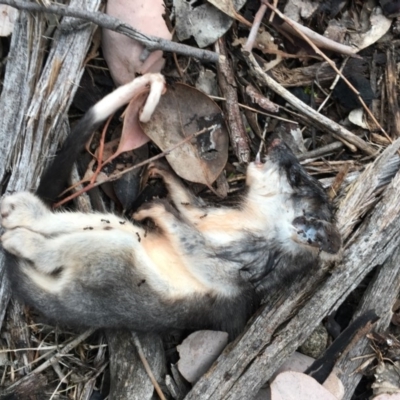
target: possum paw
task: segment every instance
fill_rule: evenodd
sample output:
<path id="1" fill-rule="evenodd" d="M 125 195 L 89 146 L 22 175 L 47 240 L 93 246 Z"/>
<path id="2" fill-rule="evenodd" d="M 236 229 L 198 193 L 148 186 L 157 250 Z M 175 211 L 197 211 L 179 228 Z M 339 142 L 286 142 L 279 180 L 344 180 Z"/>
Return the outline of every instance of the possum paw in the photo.
<path id="1" fill-rule="evenodd" d="M 46 240 L 41 235 L 24 228 L 18 228 L 6 231 L 1 238 L 2 245 L 4 249 L 10 253 L 22 258 L 34 261 L 34 260 L 39 248 L 40 250 L 43 245 L 43 241 Z"/>
<path id="2" fill-rule="evenodd" d="M 169 166 L 169 165 L 164 162 L 160 161 L 154 161 L 149 164 L 147 171 L 150 178 L 160 178 L 167 182 L 170 181 L 175 180 L 177 179 L 174 173 L 170 167 Z"/>
<path id="3" fill-rule="evenodd" d="M 157 220 L 161 218 L 166 217 L 168 213 L 165 202 L 161 201 L 154 201 L 156 202 L 147 203 L 142 206 L 137 212 L 133 214 L 133 218 L 138 221 L 141 221 L 147 218 L 154 219 L 152 220 Z"/>
<path id="4" fill-rule="evenodd" d="M 20 192 L 15 194 L 5 197 L 1 203 L 0 209 L 1 221 L 2 226 L 7 229 L 13 229 L 19 227 L 33 228 L 38 219 L 51 212 L 35 195 L 28 192 Z"/>

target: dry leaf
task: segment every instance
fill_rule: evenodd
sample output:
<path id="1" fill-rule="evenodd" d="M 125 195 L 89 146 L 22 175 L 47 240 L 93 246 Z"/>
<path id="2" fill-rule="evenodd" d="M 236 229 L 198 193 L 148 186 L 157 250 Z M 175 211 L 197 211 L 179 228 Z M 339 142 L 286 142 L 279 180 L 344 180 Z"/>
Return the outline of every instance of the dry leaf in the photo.
<path id="1" fill-rule="evenodd" d="M 123 127 L 119 146 L 114 156 L 115 157 L 124 152 L 128 151 L 133 150 L 142 146 L 150 140 L 148 136 L 144 133 L 139 123 L 139 118 L 140 112 L 144 103 L 147 99 L 148 91 L 147 91 L 140 94 L 130 102 L 124 113 Z"/>
<path id="2" fill-rule="evenodd" d="M 118 147 L 114 154 L 108 158 L 104 158 L 106 163 L 120 155 L 121 153 L 133 150 L 142 146 L 150 140 L 145 134 L 140 126 L 139 121 L 146 122 L 150 119 L 161 97 L 165 90 L 165 82 L 163 76 L 159 74 L 146 74 L 141 77 L 134 80 L 137 86 L 137 90 L 133 93 L 133 97 L 124 113 L 125 117 L 120 142 Z"/>
<path id="3" fill-rule="evenodd" d="M 280 50 L 277 44 L 275 44 L 273 36 L 262 26 L 258 31 L 253 47 L 258 49 L 265 54 L 271 54 L 276 55 L 276 58 L 268 62 L 264 62 L 263 70 L 266 71 L 270 70 L 277 66 L 282 60 L 284 56 L 290 56 L 289 54 L 284 52 Z M 243 47 L 247 41 L 247 38 L 237 38 L 231 43 L 235 46 L 241 44 Z"/>
<path id="4" fill-rule="evenodd" d="M 382 8 L 376 7 L 371 14 L 370 19 L 370 28 L 367 32 L 363 33 L 353 32 L 349 33 L 350 39 L 351 44 L 357 48 L 357 52 L 375 43 L 389 30 L 393 20 L 386 17 L 382 14 Z"/>
<path id="5" fill-rule="evenodd" d="M 348 116 L 349 121 L 355 125 L 367 130 L 371 129 L 366 118 L 363 108 L 358 108 L 351 111 Z"/>
<path id="6" fill-rule="evenodd" d="M 169 86 L 166 94 L 162 96 L 158 106 L 149 123 L 141 125 L 144 131 L 163 152 L 187 137 L 205 128 L 217 125 L 217 129 L 200 135 L 185 143 L 174 150 L 166 157 L 170 165 L 180 177 L 189 181 L 200 183 L 210 186 L 216 179 L 222 171 L 226 163 L 228 155 L 228 132 L 219 106 L 206 95 L 198 90 L 183 84 L 177 84 Z"/>
<path id="7" fill-rule="evenodd" d="M 300 0 L 291 0 L 286 3 L 284 10 L 284 14 L 288 17 L 297 22 L 301 22 L 301 19 L 309 19 L 314 13 L 320 5 L 320 1 Z"/>
<path id="8" fill-rule="evenodd" d="M 232 18 L 235 19 L 243 24 L 251 27 L 251 23 L 250 23 L 236 11 L 241 8 L 245 3 L 245 1 L 237 0 L 207 0 L 209 3 L 213 5 L 221 11 Z"/>
<path id="9" fill-rule="evenodd" d="M 205 3 L 198 5 L 196 1 L 178 0 L 173 1 L 174 6 L 176 23 L 176 33 L 179 40 L 182 41 L 188 39 L 193 36 L 199 47 L 203 48 L 213 43 L 219 38 L 226 33 L 233 23 L 233 19 L 212 5 Z M 234 0 L 234 5 L 236 9 L 240 9 L 245 4 L 245 0 Z M 219 3 L 223 2 L 220 0 Z"/>

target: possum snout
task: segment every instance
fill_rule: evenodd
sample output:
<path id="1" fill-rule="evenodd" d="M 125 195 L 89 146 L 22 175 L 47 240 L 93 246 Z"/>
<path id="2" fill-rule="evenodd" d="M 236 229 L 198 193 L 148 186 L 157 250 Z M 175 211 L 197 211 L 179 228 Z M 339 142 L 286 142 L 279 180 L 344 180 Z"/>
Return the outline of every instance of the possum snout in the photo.
<path id="1" fill-rule="evenodd" d="M 330 254 L 336 254 L 339 250 L 341 246 L 341 239 L 340 234 L 335 225 L 325 221 L 314 218 L 309 218 L 302 216 L 294 219 L 292 223 L 293 226 L 296 230 L 296 237 L 294 238 L 296 242 L 318 248 L 322 251 L 324 251 Z"/>

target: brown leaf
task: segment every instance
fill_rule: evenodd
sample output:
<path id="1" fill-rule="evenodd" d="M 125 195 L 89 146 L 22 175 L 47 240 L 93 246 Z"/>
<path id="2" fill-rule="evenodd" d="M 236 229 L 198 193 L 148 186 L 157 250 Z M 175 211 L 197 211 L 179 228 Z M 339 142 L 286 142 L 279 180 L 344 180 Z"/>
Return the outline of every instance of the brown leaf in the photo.
<path id="1" fill-rule="evenodd" d="M 140 147 L 146 143 L 150 140 L 148 136 L 144 133 L 142 128 L 139 123 L 139 115 L 143 105 L 146 99 L 147 99 L 148 91 L 138 94 L 138 96 L 131 100 L 129 104 L 124 113 L 123 127 L 120 142 L 117 150 L 113 157 L 115 157 L 123 152 L 129 151 Z"/>
<path id="2" fill-rule="evenodd" d="M 180 177 L 189 181 L 200 183 L 210 186 L 215 181 L 222 171 L 226 163 L 228 155 L 228 146 L 229 142 L 227 129 L 220 109 L 215 102 L 206 95 L 198 90 L 183 84 L 177 84 L 169 86 L 167 92 L 162 96 L 157 108 L 149 122 L 141 125 L 144 131 L 157 145 L 164 152 L 183 139 L 205 128 L 217 125 L 218 127 L 210 132 L 202 134 L 175 149 L 166 157 L 170 165 Z"/>

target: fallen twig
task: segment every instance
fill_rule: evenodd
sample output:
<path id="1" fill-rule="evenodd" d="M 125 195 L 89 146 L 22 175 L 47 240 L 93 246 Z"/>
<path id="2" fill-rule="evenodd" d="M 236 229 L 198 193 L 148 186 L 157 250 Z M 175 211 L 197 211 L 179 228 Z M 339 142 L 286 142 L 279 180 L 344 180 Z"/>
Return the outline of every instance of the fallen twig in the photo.
<path id="1" fill-rule="evenodd" d="M 301 38 L 307 42 L 311 46 L 315 52 L 321 56 L 335 71 L 348 86 L 357 96 L 362 106 L 367 113 L 376 125 L 390 142 L 393 143 L 391 139 L 376 119 L 372 112 L 369 109 L 360 95 L 360 94 L 336 66 L 336 64 L 328 57 L 314 44 L 315 40 L 311 40 L 303 31 L 302 26 L 294 21 L 293 21 L 280 12 L 277 8 L 268 3 L 268 0 L 261 0 L 265 4 L 281 18 L 299 34 Z M 346 54 L 349 55 L 355 55 L 353 54 Z"/>
<path id="2" fill-rule="evenodd" d="M 153 373 L 144 353 L 143 349 L 138 336 L 136 332 L 132 332 L 132 336 L 136 349 L 141 360 L 144 368 L 150 379 L 155 389 L 161 400 L 166 400 L 166 399 Z"/>
<path id="3" fill-rule="evenodd" d="M 212 62 L 216 63 L 220 61 L 221 57 L 216 53 L 208 50 L 204 50 L 174 42 L 154 36 L 145 34 L 116 18 L 100 12 L 92 12 L 74 8 L 57 5 L 42 6 L 38 4 L 19 0 L 0 0 L 0 4 L 5 4 L 17 9 L 32 12 L 48 13 L 58 15 L 77 18 L 91 22 L 103 28 L 122 34 L 135 40 L 142 44 L 148 51 L 160 50 L 185 55 L 189 57 L 193 57 L 205 62 Z"/>
<path id="4" fill-rule="evenodd" d="M 238 99 L 236 87 L 236 82 L 233 71 L 232 65 L 227 56 L 227 52 L 225 40 L 224 38 L 219 38 L 215 45 L 218 52 L 224 56 L 225 60 L 218 64 L 218 80 L 221 91 L 226 100 L 224 104 L 224 108 L 229 128 L 229 132 L 232 146 L 237 157 L 240 162 L 250 162 L 250 150 L 247 136 L 238 104 Z"/>
<path id="5" fill-rule="evenodd" d="M 88 337 L 94 333 L 96 329 L 88 329 L 62 348 L 62 349 L 51 357 L 45 362 L 39 366 L 31 372 L 16 382 L 8 387 L 4 393 L 4 394 L 8 394 L 13 393 L 14 389 L 18 387 L 31 379 L 33 375 L 37 375 L 49 367 L 52 366 L 53 362 L 59 359 L 69 353 L 73 349 L 88 338 Z"/>
<path id="6" fill-rule="evenodd" d="M 386 89 L 388 104 L 390 119 L 391 126 L 392 130 L 392 136 L 396 137 L 400 137 L 400 111 L 398 103 L 397 84 L 397 66 L 394 55 L 395 53 L 393 47 L 387 50 L 386 57 L 387 62 L 386 69 L 385 77 Z"/>
<path id="7" fill-rule="evenodd" d="M 364 152 L 370 155 L 374 155 L 378 152 L 363 140 L 334 121 L 317 112 L 300 100 L 295 96 L 280 85 L 276 81 L 263 71 L 251 53 L 248 53 L 243 55 L 248 63 L 253 69 L 253 71 L 260 81 L 269 87 L 291 104 L 295 108 L 300 111 L 318 125 L 322 126 L 336 138 L 342 141 L 346 145 L 349 143 L 355 146 Z"/>
<path id="8" fill-rule="evenodd" d="M 332 143 L 321 147 L 314 150 L 309 151 L 305 153 L 297 155 L 298 160 L 301 161 L 309 159 L 321 157 L 338 150 L 342 148 L 344 143 L 340 142 L 334 142 Z"/>
<path id="9" fill-rule="evenodd" d="M 301 37 L 304 41 L 304 35 L 315 44 L 319 47 L 339 53 L 357 58 L 362 58 L 356 54 L 358 49 L 339 43 L 326 37 L 321 35 L 310 29 L 291 19 L 282 13 L 277 9 L 275 4 L 271 5 L 267 0 L 262 0 L 262 3 L 271 9 L 272 13 L 276 13 L 283 21 L 283 24 L 279 25 L 275 24 L 273 25 L 283 30 L 298 37 Z"/>
<path id="10" fill-rule="evenodd" d="M 244 47 L 245 50 L 250 52 L 252 49 L 258 33 L 259 28 L 265 13 L 267 9 L 267 7 L 265 4 L 261 4 L 259 9 L 255 15 L 252 27 L 251 28 L 249 33 L 248 38 Z"/>
<path id="11" fill-rule="evenodd" d="M 70 195 L 59 202 L 53 205 L 53 208 L 57 208 L 69 201 L 90 190 L 106 182 L 110 182 L 115 180 L 119 178 L 123 175 L 135 169 L 139 168 L 152 162 L 169 154 L 175 149 L 187 142 L 198 136 L 214 129 L 218 126 L 216 125 L 212 125 L 192 134 L 184 139 L 165 151 L 144 161 L 137 164 L 122 171 L 119 171 L 107 178 L 99 182 L 91 182 L 86 186 Z M 87 180 L 82 180 L 65 191 L 64 193 L 76 187 L 77 185 L 82 184 L 87 182 Z M 101 165 L 104 166 L 105 164 Z"/>

